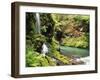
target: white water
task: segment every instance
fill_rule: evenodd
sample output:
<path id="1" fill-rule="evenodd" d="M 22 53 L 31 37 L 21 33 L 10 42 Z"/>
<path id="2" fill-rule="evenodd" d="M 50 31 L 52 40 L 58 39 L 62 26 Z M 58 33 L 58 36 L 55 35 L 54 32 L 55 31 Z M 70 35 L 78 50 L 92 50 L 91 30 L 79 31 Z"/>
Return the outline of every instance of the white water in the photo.
<path id="1" fill-rule="evenodd" d="M 37 33 L 41 34 L 40 33 L 40 17 L 39 13 L 36 13 L 36 29 Z"/>
<path id="2" fill-rule="evenodd" d="M 41 52 L 43 55 L 43 56 L 47 55 L 45 54 L 48 53 L 48 48 L 45 43 L 43 43 Z"/>
<path id="3" fill-rule="evenodd" d="M 84 58 L 79 58 L 75 60 L 78 62 L 83 61 L 84 63 L 84 64 L 88 65 L 90 62 L 90 57 L 82 57 Z"/>
<path id="4" fill-rule="evenodd" d="M 84 63 L 85 61 L 85 64 L 89 64 L 90 62 L 90 57 L 83 57 L 85 58 L 80 58 L 80 61 L 81 59 Z"/>

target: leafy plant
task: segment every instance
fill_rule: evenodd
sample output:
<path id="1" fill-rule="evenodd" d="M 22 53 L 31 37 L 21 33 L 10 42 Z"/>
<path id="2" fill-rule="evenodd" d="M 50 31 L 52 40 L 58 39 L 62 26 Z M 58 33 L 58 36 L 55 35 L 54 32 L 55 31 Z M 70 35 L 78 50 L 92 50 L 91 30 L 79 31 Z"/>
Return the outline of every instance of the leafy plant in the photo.
<path id="1" fill-rule="evenodd" d="M 83 35 L 79 37 L 67 37 L 64 39 L 63 40 L 62 45 L 65 46 L 75 47 L 84 48 L 89 48 L 89 36 L 86 34 Z"/>

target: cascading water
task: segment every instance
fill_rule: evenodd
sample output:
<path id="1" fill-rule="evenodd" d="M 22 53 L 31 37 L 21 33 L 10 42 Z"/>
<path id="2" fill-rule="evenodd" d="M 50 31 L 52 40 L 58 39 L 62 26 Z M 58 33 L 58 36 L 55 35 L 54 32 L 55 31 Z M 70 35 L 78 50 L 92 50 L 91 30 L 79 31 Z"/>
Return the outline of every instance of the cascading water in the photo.
<path id="1" fill-rule="evenodd" d="M 36 13 L 36 33 L 40 34 L 40 17 L 39 13 Z M 45 54 L 48 53 L 48 48 L 44 42 L 42 46 L 41 52 L 43 55 L 43 56 L 47 55 Z"/>
<path id="2" fill-rule="evenodd" d="M 47 55 L 45 54 L 48 53 L 48 48 L 45 43 L 43 43 L 41 52 L 43 55 L 43 56 Z"/>
<path id="3" fill-rule="evenodd" d="M 40 33 L 40 17 L 39 13 L 36 13 L 36 31 L 39 35 Z"/>
<path id="4" fill-rule="evenodd" d="M 86 64 L 90 64 L 90 57 L 88 56 L 89 57 L 80 58 L 80 60 L 81 60 Z"/>
<path id="5" fill-rule="evenodd" d="M 40 33 L 40 17 L 39 13 L 36 13 L 36 31 L 39 35 Z M 48 48 L 44 42 L 42 46 L 41 52 L 43 55 L 44 57 L 47 52 L 48 54 Z"/>

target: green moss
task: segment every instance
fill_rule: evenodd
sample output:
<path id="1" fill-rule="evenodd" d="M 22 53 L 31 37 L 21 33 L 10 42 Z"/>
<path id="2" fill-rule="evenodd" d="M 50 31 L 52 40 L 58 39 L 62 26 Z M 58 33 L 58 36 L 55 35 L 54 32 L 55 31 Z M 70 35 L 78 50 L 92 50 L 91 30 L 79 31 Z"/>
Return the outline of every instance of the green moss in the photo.
<path id="1" fill-rule="evenodd" d="M 55 51 L 54 56 L 54 57 L 64 64 L 70 64 L 70 58 L 61 54 L 57 51 Z"/>

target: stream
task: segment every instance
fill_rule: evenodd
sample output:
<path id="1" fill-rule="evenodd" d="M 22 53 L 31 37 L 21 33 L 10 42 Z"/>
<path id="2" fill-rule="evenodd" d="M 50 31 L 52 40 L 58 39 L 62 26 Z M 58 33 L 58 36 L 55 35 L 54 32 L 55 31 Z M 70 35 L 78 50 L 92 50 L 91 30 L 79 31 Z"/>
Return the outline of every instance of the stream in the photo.
<path id="1" fill-rule="evenodd" d="M 74 55 L 76 55 L 80 57 L 88 57 L 89 55 L 89 49 L 85 49 L 72 47 L 65 46 L 61 46 L 60 49 L 61 53 L 64 55 L 68 56 L 69 54 L 69 56 Z"/>
<path id="2" fill-rule="evenodd" d="M 76 58 L 80 61 L 83 61 L 85 65 L 86 64 L 89 64 L 90 62 L 89 49 L 85 49 L 72 47 L 65 46 L 61 46 L 60 49 L 60 51 L 63 55 L 68 56 L 73 56 L 80 57 L 80 59 Z"/>

